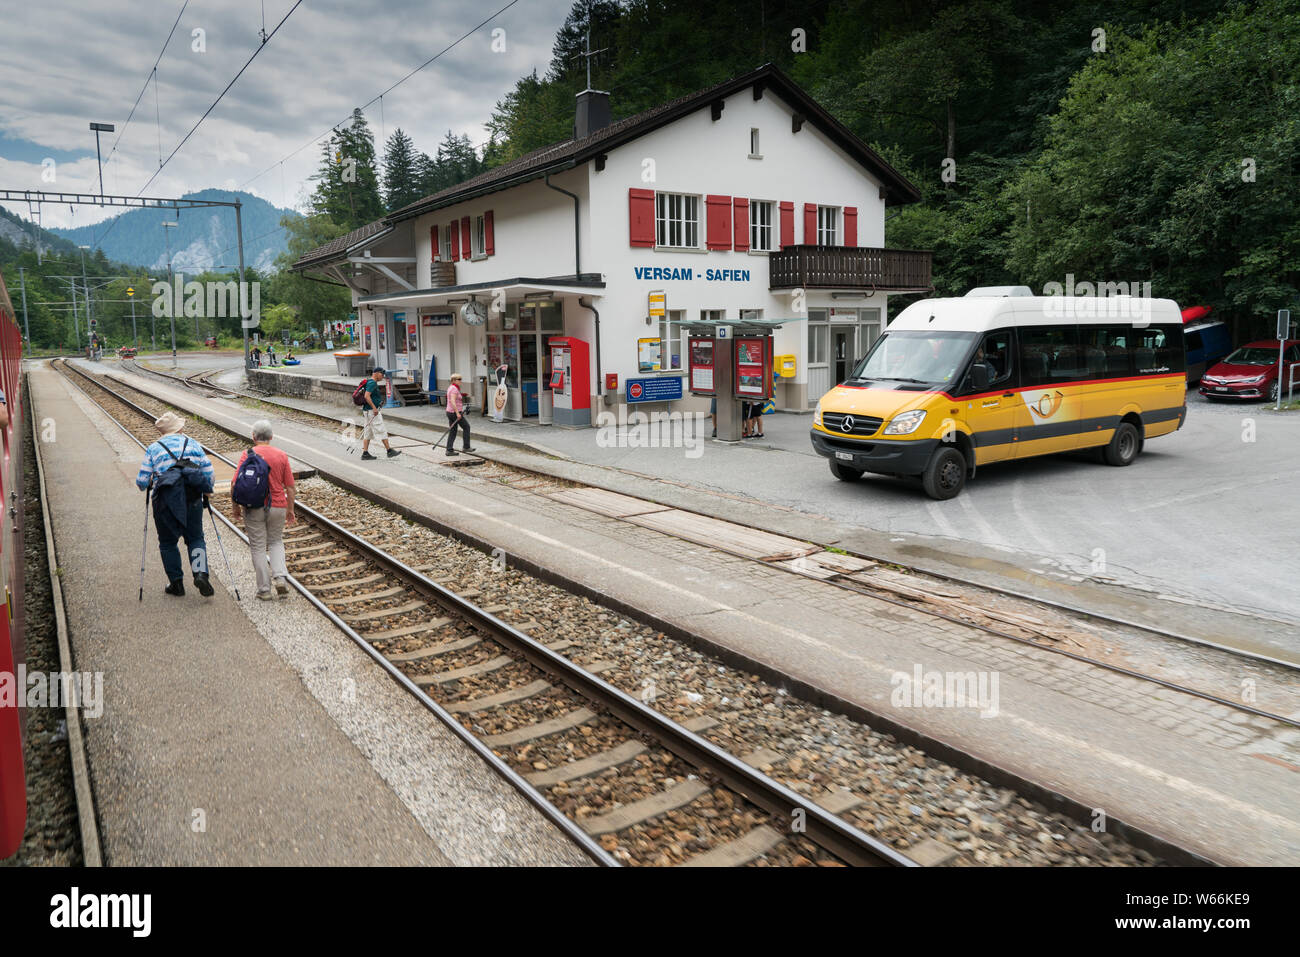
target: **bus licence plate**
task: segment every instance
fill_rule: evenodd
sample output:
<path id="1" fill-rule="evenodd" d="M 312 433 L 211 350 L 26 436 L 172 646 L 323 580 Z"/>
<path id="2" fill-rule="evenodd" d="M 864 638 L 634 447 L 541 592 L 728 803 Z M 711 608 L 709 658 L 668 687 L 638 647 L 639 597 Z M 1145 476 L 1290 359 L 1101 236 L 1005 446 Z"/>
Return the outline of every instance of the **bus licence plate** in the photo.
<path id="1" fill-rule="evenodd" d="M 849 461 L 852 461 L 853 457 L 852 453 L 845 452 L 841 451 L 836 451 L 835 455 L 837 459 Z"/>

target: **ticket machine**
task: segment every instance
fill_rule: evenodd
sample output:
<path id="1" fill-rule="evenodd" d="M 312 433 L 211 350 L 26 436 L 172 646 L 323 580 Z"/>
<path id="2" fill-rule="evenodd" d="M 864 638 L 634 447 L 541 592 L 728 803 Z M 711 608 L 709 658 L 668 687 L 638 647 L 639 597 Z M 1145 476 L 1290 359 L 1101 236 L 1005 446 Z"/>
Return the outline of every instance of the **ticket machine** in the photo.
<path id="1" fill-rule="evenodd" d="M 591 422 L 590 401 L 591 397 L 589 344 L 584 341 L 570 336 L 560 336 L 549 339 L 551 355 L 551 372 L 550 387 L 553 397 L 553 420 L 556 425 L 579 426 L 589 426 Z"/>

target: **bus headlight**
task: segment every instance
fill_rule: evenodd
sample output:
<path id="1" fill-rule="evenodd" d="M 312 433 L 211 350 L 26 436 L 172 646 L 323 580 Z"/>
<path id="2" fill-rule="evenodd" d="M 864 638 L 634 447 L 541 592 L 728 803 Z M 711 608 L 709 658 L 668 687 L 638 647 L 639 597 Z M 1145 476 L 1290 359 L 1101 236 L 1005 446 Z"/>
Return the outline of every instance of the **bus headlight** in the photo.
<path id="1" fill-rule="evenodd" d="M 913 433 L 919 428 L 926 415 L 926 410 L 914 410 L 897 415 L 884 430 L 884 434 L 891 435 L 904 435 Z"/>
<path id="2" fill-rule="evenodd" d="M 821 402 L 819 399 L 815 406 L 813 420 L 813 425 L 822 425 L 822 409 Z"/>

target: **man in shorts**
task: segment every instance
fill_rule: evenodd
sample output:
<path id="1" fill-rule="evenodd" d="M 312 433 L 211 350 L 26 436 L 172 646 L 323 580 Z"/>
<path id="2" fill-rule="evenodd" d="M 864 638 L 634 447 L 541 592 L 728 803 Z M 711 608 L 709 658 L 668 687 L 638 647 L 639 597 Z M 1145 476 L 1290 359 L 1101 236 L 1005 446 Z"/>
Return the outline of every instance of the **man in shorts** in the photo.
<path id="1" fill-rule="evenodd" d="M 386 398 L 386 392 L 383 385 L 386 374 L 382 366 L 373 369 L 371 378 L 366 382 L 362 438 L 362 460 L 373 460 L 377 458 L 368 451 L 372 438 L 379 438 L 386 449 L 387 457 L 392 458 L 400 454 L 400 450 L 391 449 L 381 410 L 382 405 Z"/>

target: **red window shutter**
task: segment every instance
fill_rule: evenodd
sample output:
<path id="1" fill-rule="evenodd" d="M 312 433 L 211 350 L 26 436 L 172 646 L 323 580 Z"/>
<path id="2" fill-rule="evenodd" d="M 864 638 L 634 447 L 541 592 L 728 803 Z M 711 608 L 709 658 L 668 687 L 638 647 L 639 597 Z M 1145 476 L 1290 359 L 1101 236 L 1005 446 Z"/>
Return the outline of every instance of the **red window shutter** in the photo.
<path id="1" fill-rule="evenodd" d="M 494 211 L 488 210 L 485 214 L 485 224 L 484 228 L 485 238 L 485 251 L 488 256 L 494 255 Z"/>
<path id="2" fill-rule="evenodd" d="M 817 242 L 817 208 L 816 204 L 804 203 L 804 245 L 815 245 Z"/>
<path id="3" fill-rule="evenodd" d="M 708 195 L 706 199 L 707 222 L 706 247 L 711 250 L 730 250 L 732 246 L 732 209 L 730 196 Z"/>
<path id="4" fill-rule="evenodd" d="M 734 248 L 738 252 L 749 250 L 749 200 L 741 197 L 733 197 Z"/>
<path id="5" fill-rule="evenodd" d="M 784 248 L 794 245 L 794 204 L 790 201 L 781 201 L 780 206 L 780 247 Z"/>
<path id="6" fill-rule="evenodd" d="M 431 250 L 431 261 L 437 261 L 439 258 L 439 245 L 438 226 L 430 226 Z"/>
<path id="7" fill-rule="evenodd" d="M 629 188 L 629 241 L 631 246 L 653 248 L 655 244 L 655 194 L 653 190 L 634 188 Z"/>
<path id="8" fill-rule="evenodd" d="M 451 259 L 453 262 L 460 259 L 460 253 L 459 232 L 457 224 L 454 220 L 448 227 L 450 242 Z"/>
<path id="9" fill-rule="evenodd" d="M 857 223 L 858 211 L 856 207 L 845 207 L 843 212 L 844 220 L 844 245 L 855 248 L 858 244 L 858 236 Z"/>
<path id="10" fill-rule="evenodd" d="M 470 217 L 465 216 L 460 219 L 461 247 L 461 259 L 466 260 L 470 259 L 472 254 L 471 243 L 471 236 Z"/>

